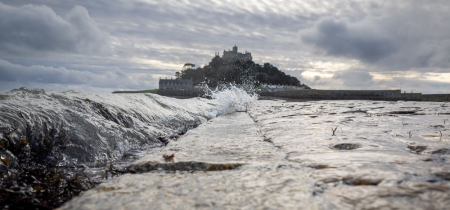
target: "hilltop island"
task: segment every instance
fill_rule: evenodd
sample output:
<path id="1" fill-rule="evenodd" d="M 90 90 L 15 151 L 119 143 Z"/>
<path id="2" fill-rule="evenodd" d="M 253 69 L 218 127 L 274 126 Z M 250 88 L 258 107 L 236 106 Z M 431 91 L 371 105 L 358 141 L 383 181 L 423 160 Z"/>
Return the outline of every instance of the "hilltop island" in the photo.
<path id="1" fill-rule="evenodd" d="M 206 91 L 202 88 L 206 85 L 211 88 L 232 84 L 237 86 L 246 85 L 252 86 L 260 96 L 307 100 L 380 100 L 395 101 L 399 100 L 412 101 L 450 101 L 450 94 L 435 94 L 409 93 L 403 92 L 399 89 L 383 90 L 322 90 L 312 89 L 307 85 L 302 83 L 295 77 L 288 75 L 269 63 L 265 63 L 262 65 L 255 63 L 250 52 L 238 52 L 238 47 L 234 46 L 231 50 L 224 50 L 221 57 L 218 51 L 207 65 L 195 68 L 195 64 L 189 63 L 184 64 L 182 70 L 175 73 L 175 79 L 167 78 L 159 80 L 159 89 L 152 90 L 130 91 L 116 91 L 112 93 L 153 93 L 166 96 L 177 97 L 191 97 L 204 96 Z"/>
<path id="2" fill-rule="evenodd" d="M 232 50 L 226 51 L 224 49 L 222 56 L 217 51 L 209 64 L 202 67 L 194 68 L 195 64 L 186 63 L 184 66 L 182 71 L 176 73 L 175 75 L 177 79 L 187 80 L 192 79 L 193 85 L 205 84 L 211 87 L 215 87 L 221 84 L 226 84 L 230 83 L 237 84 L 251 84 L 257 87 L 263 84 L 270 84 L 284 86 L 294 86 L 301 87 L 305 89 L 310 89 L 307 85 L 303 84 L 295 77 L 288 75 L 281 71 L 276 67 L 269 63 L 264 63 L 263 66 L 252 61 L 252 56 L 250 52 L 243 52 L 245 53 L 238 52 L 238 47 L 234 46 Z"/>

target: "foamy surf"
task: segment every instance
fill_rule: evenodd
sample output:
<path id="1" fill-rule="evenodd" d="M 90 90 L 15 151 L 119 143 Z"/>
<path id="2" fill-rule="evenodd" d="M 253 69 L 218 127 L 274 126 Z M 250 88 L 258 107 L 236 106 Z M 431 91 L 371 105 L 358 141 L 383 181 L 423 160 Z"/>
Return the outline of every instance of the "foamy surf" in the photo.
<path id="1" fill-rule="evenodd" d="M 66 132 L 69 140 L 64 151 L 64 160 L 61 161 L 61 165 L 68 165 L 86 163 L 93 165 L 119 159 L 130 150 L 139 150 L 164 145 L 156 137 L 174 134 L 182 130 L 191 128 L 219 115 L 227 114 L 236 111 L 246 111 L 258 97 L 254 94 L 249 94 L 245 91 L 236 87 L 231 87 L 221 90 L 210 91 L 212 100 L 202 98 L 178 99 L 151 94 L 95 94 L 72 91 L 61 92 L 38 90 L 30 90 L 23 88 L 0 94 L 0 127 L 3 131 L 14 125 L 18 130 L 17 135 L 25 134 L 27 127 L 33 130 L 33 138 L 39 139 L 56 132 Z"/>
<path id="2" fill-rule="evenodd" d="M 220 108 L 218 114 L 227 114 L 232 113 L 238 111 L 246 111 L 252 107 L 254 103 L 258 100 L 258 95 L 251 88 L 244 86 L 227 85 L 220 88 L 217 88 L 213 90 L 206 87 L 207 96 L 211 97 L 211 98 L 216 100 Z"/>

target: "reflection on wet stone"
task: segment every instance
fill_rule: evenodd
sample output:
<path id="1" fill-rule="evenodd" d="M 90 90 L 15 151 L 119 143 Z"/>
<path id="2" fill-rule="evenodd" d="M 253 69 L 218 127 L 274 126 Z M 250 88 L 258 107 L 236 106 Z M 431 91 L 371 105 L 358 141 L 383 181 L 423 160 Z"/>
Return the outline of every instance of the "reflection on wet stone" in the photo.
<path id="1" fill-rule="evenodd" d="M 360 179 L 352 177 L 348 178 L 343 179 L 343 183 L 347 185 L 352 185 L 356 186 L 363 185 L 373 185 L 375 186 L 379 184 L 382 180 L 380 179 Z"/>
<path id="2" fill-rule="evenodd" d="M 433 175 L 435 175 L 440 178 L 444 180 L 450 181 L 450 172 L 438 172 Z"/>
<path id="3" fill-rule="evenodd" d="M 417 146 L 409 145 L 407 148 L 412 152 L 419 154 L 427 149 L 427 147 L 425 146 Z"/>
<path id="4" fill-rule="evenodd" d="M 278 100 L 262 100 L 246 113 L 237 113 L 216 118 L 211 122 L 189 131 L 183 136 L 161 149 L 156 149 L 130 166 L 136 173 L 124 175 L 105 183 L 64 205 L 61 209 L 447 209 L 450 205 L 450 141 L 429 136 L 441 132 L 447 137 L 450 123 L 444 124 L 445 117 L 437 114 L 450 112 L 450 107 L 430 102 L 335 101 L 289 102 Z M 161 155 L 174 153 L 174 162 L 165 162 Z M 333 136 L 329 128 L 336 129 Z M 411 130 L 412 136 L 407 135 Z"/>
<path id="5" fill-rule="evenodd" d="M 450 149 L 444 148 L 440 149 L 430 152 L 432 153 L 430 154 L 440 154 L 438 155 L 450 154 Z"/>
<path id="6" fill-rule="evenodd" d="M 245 164 L 237 163 L 218 163 L 218 164 L 199 162 L 183 162 L 167 163 L 149 162 L 138 164 L 137 165 L 133 165 L 128 169 L 133 173 L 141 173 L 148 172 L 156 170 L 171 171 L 175 172 L 176 171 L 212 171 L 233 170 Z"/>
<path id="7" fill-rule="evenodd" d="M 343 143 L 341 144 L 337 144 L 332 146 L 333 149 L 340 150 L 353 150 L 361 147 L 361 145 L 357 144 L 347 143 Z"/>

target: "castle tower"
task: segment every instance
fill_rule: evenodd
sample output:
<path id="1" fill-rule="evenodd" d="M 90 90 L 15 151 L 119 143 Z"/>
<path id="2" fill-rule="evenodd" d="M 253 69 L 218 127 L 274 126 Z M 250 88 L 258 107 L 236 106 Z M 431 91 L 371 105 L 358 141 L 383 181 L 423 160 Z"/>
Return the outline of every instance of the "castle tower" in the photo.
<path id="1" fill-rule="evenodd" d="M 238 53 L 238 47 L 235 45 L 233 48 L 233 53 L 236 54 Z"/>

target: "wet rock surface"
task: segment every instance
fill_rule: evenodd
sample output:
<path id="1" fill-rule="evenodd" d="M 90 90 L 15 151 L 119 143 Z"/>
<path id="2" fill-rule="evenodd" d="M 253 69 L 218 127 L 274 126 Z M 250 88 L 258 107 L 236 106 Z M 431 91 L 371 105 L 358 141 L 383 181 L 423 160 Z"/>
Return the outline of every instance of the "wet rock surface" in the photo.
<path id="1" fill-rule="evenodd" d="M 446 209 L 450 204 L 450 130 L 449 117 L 438 113 L 450 112 L 449 108 L 441 103 L 423 102 L 335 101 L 291 102 L 272 100 L 259 102 L 247 113 L 241 112 L 216 118 L 188 132 L 177 140 L 171 142 L 165 147 L 151 150 L 150 154 L 133 163 L 130 168 L 136 174 L 126 174 L 101 185 L 63 205 L 60 209 Z M 164 158 L 173 154 L 173 158 Z"/>
<path id="2" fill-rule="evenodd" d="M 443 116 L 438 113 L 447 112 L 448 108 L 441 103 L 393 102 L 369 101 L 327 101 L 305 102 L 266 101 L 260 103 L 249 112 L 252 117 L 259 125 L 262 133 L 282 152 L 287 154 L 286 161 L 311 168 L 309 175 L 315 182 L 315 197 L 322 197 L 329 207 L 341 209 L 443 209 L 448 208 L 450 191 L 448 176 L 450 170 L 448 149 L 450 142 L 448 116 Z M 318 117 L 312 118 L 306 117 L 312 115 Z"/>

